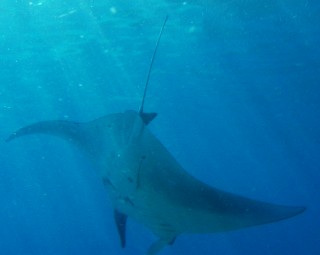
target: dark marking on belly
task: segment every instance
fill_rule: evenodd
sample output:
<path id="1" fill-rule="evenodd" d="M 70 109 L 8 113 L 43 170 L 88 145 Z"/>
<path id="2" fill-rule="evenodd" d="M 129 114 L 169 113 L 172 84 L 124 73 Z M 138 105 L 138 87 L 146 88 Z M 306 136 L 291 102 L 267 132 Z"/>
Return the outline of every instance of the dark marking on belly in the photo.
<path id="1" fill-rule="evenodd" d="M 139 166 L 137 174 L 136 184 L 136 188 L 138 189 L 140 185 L 140 178 L 142 165 L 143 161 L 147 158 L 146 157 L 145 155 L 142 155 L 140 159 Z"/>
<path id="2" fill-rule="evenodd" d="M 113 184 L 110 180 L 109 178 L 105 177 L 103 179 L 103 184 L 107 186 L 109 186 L 115 190 L 115 186 Z"/>
<path id="3" fill-rule="evenodd" d="M 135 206 L 135 205 L 131 199 L 127 196 L 126 196 L 122 198 L 124 202 L 130 204 L 131 206 Z"/>

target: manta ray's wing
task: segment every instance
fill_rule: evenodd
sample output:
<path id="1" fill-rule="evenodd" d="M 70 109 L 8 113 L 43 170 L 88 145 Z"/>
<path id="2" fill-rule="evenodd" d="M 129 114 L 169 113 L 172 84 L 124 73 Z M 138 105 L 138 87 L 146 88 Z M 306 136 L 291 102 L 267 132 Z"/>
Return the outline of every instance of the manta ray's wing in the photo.
<path id="1" fill-rule="evenodd" d="M 22 136 L 36 134 L 45 134 L 57 136 L 65 139 L 73 143 L 79 144 L 81 146 L 88 146 L 91 144 L 87 144 L 86 141 L 89 142 L 89 140 L 85 138 L 89 136 L 88 131 L 85 126 L 87 126 L 87 123 L 80 123 L 76 122 L 66 121 L 56 120 L 58 121 L 48 121 L 38 122 L 24 127 L 11 134 L 6 140 L 6 142 L 10 142 L 12 140 Z"/>
<path id="2" fill-rule="evenodd" d="M 175 190 L 170 197 L 174 204 L 175 202 L 186 209 L 181 211 L 176 222 L 180 222 L 179 226 L 184 232 L 195 233 L 207 233 L 222 232 L 260 225 L 279 221 L 293 217 L 305 211 L 306 207 L 279 205 L 256 200 L 227 192 L 211 187 L 190 176 L 180 177 L 181 182 L 175 186 Z"/>
<path id="3" fill-rule="evenodd" d="M 139 185 L 139 180 L 134 184 L 135 175 L 138 170 L 141 159 L 140 154 L 141 148 L 130 149 L 130 144 L 137 142 L 142 135 L 145 127 L 156 115 L 154 112 L 149 114 L 143 113 L 138 114 L 131 111 L 107 115 L 92 121 L 83 123 L 68 121 L 62 121 L 58 120 L 38 122 L 21 128 L 9 136 L 6 141 L 9 142 L 19 137 L 28 135 L 37 134 L 53 135 L 62 138 L 81 149 L 89 156 L 97 167 L 98 173 L 101 177 L 105 186 L 107 189 L 114 207 L 114 217 L 122 247 L 126 245 L 126 239 L 125 235 L 127 215 L 132 216 L 125 208 L 118 210 L 118 204 L 122 205 L 125 204 L 129 207 L 133 207 L 132 197 L 130 197 L 136 190 Z M 162 235 L 161 241 L 157 242 L 150 250 L 152 254 L 166 244 L 172 242 L 173 236 L 167 237 L 166 233 Z M 123 171 L 127 168 L 127 172 Z"/>
<path id="4" fill-rule="evenodd" d="M 144 127 L 157 115 L 153 113 L 149 114 L 142 113 L 138 114 L 129 111 L 123 114 L 111 114 L 92 121 L 83 123 L 68 121 L 62 121 L 58 120 L 38 122 L 24 127 L 11 134 L 6 141 L 9 142 L 19 137 L 28 135 L 39 134 L 51 135 L 59 137 L 77 146 L 90 156 L 96 166 L 106 188 L 108 188 L 111 194 L 111 200 L 114 206 L 114 217 L 122 247 L 126 245 L 126 226 L 127 214 L 117 209 L 117 200 L 120 200 L 120 204 L 128 204 L 131 208 L 133 204 L 129 197 L 131 190 L 127 188 L 129 187 L 134 178 L 128 176 L 131 172 L 135 173 L 139 168 L 138 166 L 141 160 L 139 156 L 140 148 L 131 149 L 127 150 L 128 144 L 138 141 L 143 132 Z M 163 233 L 160 240 L 149 248 L 149 254 L 154 254 L 164 246 L 172 242 L 175 236 L 164 234 Z M 134 192 L 139 186 L 139 179 L 133 188 Z M 129 174 L 123 174 L 123 168 L 128 168 Z M 110 171 L 111 177 L 105 172 Z M 125 166 L 129 161 L 129 167 Z M 130 182 L 126 183 L 129 178 Z M 126 182 L 122 185 L 123 180 Z M 122 157 L 118 157 L 121 153 Z"/>
<path id="5" fill-rule="evenodd" d="M 104 154 L 106 149 L 107 149 L 105 145 L 109 142 L 111 143 L 110 147 L 112 147 L 112 141 L 107 141 L 111 139 L 111 136 L 108 136 L 108 130 L 114 127 L 114 123 L 116 123 L 119 118 L 119 114 L 110 114 L 89 122 L 77 122 L 57 120 L 49 121 L 44 121 L 35 123 L 24 127 L 11 134 L 6 140 L 6 142 L 10 142 L 12 140 L 22 136 L 36 134 L 43 134 L 56 136 L 62 138 L 67 141 L 73 144 L 82 149 L 91 156 L 93 156 L 95 161 Z"/>
<path id="6" fill-rule="evenodd" d="M 90 157 L 97 166 L 98 170 L 98 174 L 103 175 L 104 168 L 106 167 L 105 163 L 108 159 L 108 155 L 112 155 L 118 148 L 121 141 L 122 137 L 126 135 L 124 127 L 125 123 L 122 121 L 121 114 L 110 114 L 93 121 L 80 123 L 79 122 L 65 121 L 58 120 L 38 122 L 24 127 L 16 131 L 7 138 L 6 142 L 8 142 L 22 136 L 36 134 L 43 134 L 57 136 L 77 146 L 90 156 Z M 114 217 L 121 243 L 121 246 L 124 247 L 126 242 L 125 236 L 127 215 L 126 215 L 114 209 Z M 108 178 L 103 179 L 105 186 L 110 186 L 110 182 Z M 115 134 L 121 133 L 120 137 L 115 135 Z"/>

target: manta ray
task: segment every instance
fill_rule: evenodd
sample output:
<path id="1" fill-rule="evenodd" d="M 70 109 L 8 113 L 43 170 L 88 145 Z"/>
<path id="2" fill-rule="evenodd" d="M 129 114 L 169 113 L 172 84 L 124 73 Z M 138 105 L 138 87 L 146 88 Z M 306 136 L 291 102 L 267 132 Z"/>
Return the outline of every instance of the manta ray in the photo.
<path id="1" fill-rule="evenodd" d="M 148 124 L 153 121 L 157 114 L 144 112 L 144 102 L 153 61 L 166 20 L 165 21 L 160 32 L 151 63 L 141 105 L 138 111 L 131 110 L 107 115 L 92 121 L 82 123 L 69 121 L 56 120 L 39 122 L 24 127 L 11 134 L 8 138 L 7 142 L 22 136 L 34 134 L 43 134 L 56 136 L 64 139 L 82 150 L 92 161 L 110 198 L 114 212 L 114 218 L 120 238 L 121 247 L 125 247 L 126 241 L 126 223 L 128 216 L 144 225 L 160 238 L 151 245 L 147 252 L 148 255 L 154 255 L 167 245 L 172 245 L 177 237 L 184 233 L 213 233 L 234 230 L 283 220 L 304 212 L 305 207 L 278 205 L 255 200 L 221 190 L 210 186 L 188 174 L 161 142 L 148 128 Z"/>

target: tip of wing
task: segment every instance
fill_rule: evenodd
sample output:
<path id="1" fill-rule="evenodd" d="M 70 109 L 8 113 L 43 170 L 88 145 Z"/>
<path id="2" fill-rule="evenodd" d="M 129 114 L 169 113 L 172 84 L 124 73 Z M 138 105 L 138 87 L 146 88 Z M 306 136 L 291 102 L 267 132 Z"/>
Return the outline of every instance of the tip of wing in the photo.
<path id="1" fill-rule="evenodd" d="M 285 219 L 293 217 L 304 212 L 307 208 L 304 206 L 286 206 L 288 207 L 284 207 L 286 212 L 285 212 L 281 214 L 278 214 L 283 216 L 284 217 L 279 217 L 278 221 Z"/>
<path id="2" fill-rule="evenodd" d="M 21 128 L 16 131 L 9 136 L 9 137 L 4 141 L 9 142 L 21 136 L 38 133 L 40 133 L 42 132 L 41 127 L 42 123 L 40 121 L 39 123 L 35 123 Z"/>
<path id="3" fill-rule="evenodd" d="M 16 132 L 12 133 L 5 141 L 5 142 L 9 142 L 13 140 L 13 138 L 14 140 L 16 136 Z"/>

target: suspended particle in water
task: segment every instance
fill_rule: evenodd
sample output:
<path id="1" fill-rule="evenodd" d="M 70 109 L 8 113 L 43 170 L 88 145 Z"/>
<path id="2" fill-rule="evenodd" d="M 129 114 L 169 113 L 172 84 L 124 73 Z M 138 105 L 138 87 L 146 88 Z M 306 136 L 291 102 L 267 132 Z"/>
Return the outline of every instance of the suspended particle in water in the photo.
<path id="1" fill-rule="evenodd" d="M 115 7 L 111 7 L 109 10 L 112 14 L 116 14 L 117 13 L 117 9 Z"/>

